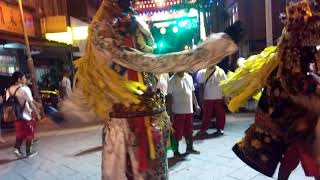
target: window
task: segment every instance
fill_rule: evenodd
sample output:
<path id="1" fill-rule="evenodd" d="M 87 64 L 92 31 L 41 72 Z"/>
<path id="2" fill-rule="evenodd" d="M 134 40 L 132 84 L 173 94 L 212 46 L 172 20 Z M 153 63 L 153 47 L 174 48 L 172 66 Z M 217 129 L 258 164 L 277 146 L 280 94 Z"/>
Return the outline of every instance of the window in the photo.
<path id="1" fill-rule="evenodd" d="M 230 19 L 229 23 L 230 25 L 234 23 L 239 20 L 238 4 L 239 3 L 234 3 L 233 5 L 228 8 L 228 12 Z"/>

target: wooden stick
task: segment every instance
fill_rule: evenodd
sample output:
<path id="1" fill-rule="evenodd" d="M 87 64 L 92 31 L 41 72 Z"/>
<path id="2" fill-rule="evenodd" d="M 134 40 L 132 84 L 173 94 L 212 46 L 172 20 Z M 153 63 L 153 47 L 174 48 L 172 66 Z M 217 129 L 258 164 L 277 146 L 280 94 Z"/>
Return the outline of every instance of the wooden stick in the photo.
<path id="1" fill-rule="evenodd" d="M 25 22 L 23 9 L 22 2 L 21 0 L 18 0 L 20 11 L 21 19 L 23 27 L 25 42 L 26 51 L 28 59 L 28 61 L 27 59 L 29 69 L 31 74 L 31 79 L 33 92 L 35 97 L 36 101 L 40 103 L 42 108 L 42 100 L 40 96 L 37 84 L 35 77 L 35 70 L 33 60 L 31 54 L 30 46 L 26 27 Z"/>

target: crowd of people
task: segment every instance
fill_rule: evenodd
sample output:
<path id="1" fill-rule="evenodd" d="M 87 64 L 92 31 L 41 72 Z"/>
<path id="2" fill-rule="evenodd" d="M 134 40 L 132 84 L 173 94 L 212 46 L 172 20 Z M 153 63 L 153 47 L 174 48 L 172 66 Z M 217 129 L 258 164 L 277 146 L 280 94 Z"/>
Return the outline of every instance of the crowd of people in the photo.
<path id="1" fill-rule="evenodd" d="M 179 142 L 184 136 L 187 146 L 186 153 L 191 154 L 200 154 L 200 152 L 194 149 L 193 143 L 194 139 L 203 139 L 210 136 L 207 132 L 209 128 L 213 113 L 216 118 L 215 126 L 217 130 L 212 135 L 212 137 L 218 137 L 224 134 L 224 130 L 226 117 L 225 102 L 222 92 L 219 86 L 220 82 L 226 79 L 226 75 L 223 69 L 216 65 L 215 65 L 207 69 L 203 69 L 197 72 L 196 76 L 200 83 L 199 90 L 199 94 L 198 99 L 195 93 L 194 80 L 192 76 L 187 72 L 181 72 L 175 73 L 165 81 L 160 79 L 157 86 L 167 97 L 167 111 L 169 115 L 174 129 L 173 133 L 176 146 L 172 149 L 175 157 L 182 157 L 182 155 L 179 151 Z M 193 132 L 194 128 L 194 116 L 202 117 L 201 126 L 201 130 L 194 136 Z M 162 74 L 163 77 L 168 76 L 167 74 Z M 202 116 L 199 116 L 201 112 L 202 110 Z"/>
<path id="2" fill-rule="evenodd" d="M 169 74 L 162 74 L 158 76 L 157 88 L 167 97 L 167 111 L 170 115 L 174 130 L 174 138 L 178 143 L 183 137 L 186 139 L 187 147 L 186 153 L 199 154 L 201 153 L 193 148 L 193 143 L 194 136 L 193 131 L 194 116 L 199 114 L 203 111 L 201 130 L 196 136 L 203 137 L 208 134 L 205 132 L 208 130 L 212 115 L 214 113 L 216 117 L 216 126 L 217 130 L 214 134 L 214 136 L 218 136 L 223 135 L 225 122 L 225 105 L 223 96 L 219 84 L 221 81 L 226 79 L 225 71 L 217 66 L 213 66 L 210 68 L 201 70 L 195 75 L 199 78 L 200 88 L 200 94 L 198 101 L 195 94 L 194 79 L 188 72 L 182 72 L 174 73 L 170 78 Z M 34 136 L 35 125 L 36 119 L 40 119 L 40 105 L 34 100 L 32 91 L 31 90 L 31 77 L 20 72 L 16 72 L 12 74 L 12 82 L 10 87 L 8 87 L 6 91 L 5 100 L 3 100 L 1 95 L 1 104 L 10 97 L 15 96 L 23 108 L 23 116 L 15 121 L 15 126 L 17 134 L 14 152 L 18 157 L 22 157 L 21 145 L 24 140 L 26 141 L 27 152 L 26 153 L 28 157 L 36 154 L 36 151 L 31 151 L 32 143 Z M 65 70 L 61 83 L 62 88 L 60 94 L 65 99 L 71 96 L 72 92 L 70 77 L 70 71 Z M 174 155 L 178 157 L 182 157 L 178 147 L 174 151 Z M 2 138 L 0 130 L 0 141 L 5 144 L 5 140 Z"/>

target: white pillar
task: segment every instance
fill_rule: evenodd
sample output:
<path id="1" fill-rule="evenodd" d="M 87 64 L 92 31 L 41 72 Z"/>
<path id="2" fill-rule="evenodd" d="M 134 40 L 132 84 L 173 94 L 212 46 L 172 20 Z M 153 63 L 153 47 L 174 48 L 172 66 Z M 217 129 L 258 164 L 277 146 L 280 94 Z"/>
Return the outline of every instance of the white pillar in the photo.
<path id="1" fill-rule="evenodd" d="M 273 38 L 272 21 L 272 0 L 265 0 L 265 4 L 266 20 L 266 40 L 267 46 L 269 46 L 273 45 Z"/>

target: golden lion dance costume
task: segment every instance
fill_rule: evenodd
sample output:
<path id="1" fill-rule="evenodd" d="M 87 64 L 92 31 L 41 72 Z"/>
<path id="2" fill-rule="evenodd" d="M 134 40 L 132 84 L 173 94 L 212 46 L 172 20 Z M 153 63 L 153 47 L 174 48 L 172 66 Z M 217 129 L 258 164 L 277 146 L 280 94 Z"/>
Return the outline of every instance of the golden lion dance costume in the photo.
<path id="1" fill-rule="evenodd" d="M 147 25 L 136 18 L 137 27 L 134 35 L 123 34 L 121 24 L 125 18 L 132 19 L 133 14 L 124 16 L 119 6 L 120 0 L 104 0 L 89 29 L 89 33 L 85 56 L 76 61 L 75 89 L 71 98 L 63 102 L 61 110 L 65 117 L 70 120 L 79 119 L 91 119 L 95 117 L 104 120 L 105 124 L 103 142 L 102 165 L 102 180 L 118 180 L 129 179 L 140 180 L 144 179 L 159 180 L 168 179 L 166 153 L 165 149 L 170 122 L 165 110 L 165 105 L 163 97 L 160 93 L 154 90 L 154 74 L 183 71 L 194 71 L 217 64 L 223 58 L 237 51 L 237 46 L 226 33 L 213 34 L 196 49 L 179 53 L 160 55 L 144 53 L 138 50 L 150 50 L 153 39 Z"/>
<path id="2" fill-rule="evenodd" d="M 320 44 L 320 26 L 319 1 L 310 1 L 305 0 L 298 2 L 290 2 L 287 6 L 287 16 L 284 30 L 277 47 L 267 47 L 261 54 L 250 57 L 235 73 L 230 74 L 229 79 L 223 82 L 221 86 L 225 94 L 231 98 L 228 106 L 231 111 L 236 111 L 240 105 L 263 89 L 256 112 L 255 121 L 245 133 L 245 137 L 232 148 L 238 157 L 254 169 L 267 176 L 272 176 L 283 155 L 294 145 L 299 144 L 303 150 L 303 154 L 308 156 L 310 161 L 304 167 L 306 175 L 315 176 L 319 173 L 319 164 L 314 161 L 315 151 L 313 151 L 312 146 L 315 141 L 315 129 L 317 122 L 317 115 L 300 105 L 293 102 L 289 96 L 301 94 L 305 96 L 309 96 L 316 95 L 316 89 L 318 84 L 308 72 L 310 64 L 315 63 L 317 56 L 316 46 Z M 304 164 L 303 159 L 300 160 Z"/>

